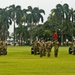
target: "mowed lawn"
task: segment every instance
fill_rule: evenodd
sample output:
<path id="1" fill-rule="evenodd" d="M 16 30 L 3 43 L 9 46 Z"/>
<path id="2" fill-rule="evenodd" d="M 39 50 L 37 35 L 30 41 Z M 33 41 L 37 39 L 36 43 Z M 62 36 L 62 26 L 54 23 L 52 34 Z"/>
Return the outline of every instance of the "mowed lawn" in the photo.
<path id="1" fill-rule="evenodd" d="M 20 47 L 18 46 L 13 47 L 15 46 L 8 46 L 8 54 L 5 56 L 0 56 L 0 75 L 75 75 L 75 56 L 71 54 L 68 54 L 68 47 L 59 47 L 59 54 L 57 58 L 54 57 L 54 52 L 52 48 L 51 57 L 43 56 L 45 57 L 40 58 L 40 56 L 38 55 L 31 55 L 31 47 L 27 46 Z"/>

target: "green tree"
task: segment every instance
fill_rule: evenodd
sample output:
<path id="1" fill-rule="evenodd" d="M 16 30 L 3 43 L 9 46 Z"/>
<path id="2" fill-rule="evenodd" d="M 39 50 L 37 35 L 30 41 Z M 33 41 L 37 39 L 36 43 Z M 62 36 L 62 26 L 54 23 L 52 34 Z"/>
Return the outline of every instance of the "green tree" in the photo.
<path id="1" fill-rule="evenodd" d="M 7 39 L 7 35 L 9 27 L 12 23 L 9 12 L 7 9 L 7 7 L 3 9 L 0 9 L 0 27 L 2 31 L 2 35 L 4 41 L 5 40 Z"/>
<path id="2" fill-rule="evenodd" d="M 63 37 L 66 34 L 66 38 L 68 33 L 70 33 L 70 30 L 69 30 L 71 26 L 70 26 L 70 9 L 69 9 L 69 5 L 68 4 L 64 4 L 65 5 L 57 4 L 55 9 L 52 9 L 51 14 L 50 14 L 50 17 L 48 18 L 48 22 L 50 20 L 50 22 L 52 22 L 53 24 L 56 24 L 54 26 L 56 31 L 59 29 L 61 30 L 61 43 L 63 45 L 63 40 L 65 39 Z M 64 34 L 64 33 L 66 33 Z"/>
<path id="3" fill-rule="evenodd" d="M 16 23 L 19 24 L 22 17 L 22 15 L 21 6 L 17 5 L 19 6 L 15 6 L 14 4 L 9 6 L 9 10 L 11 14 L 11 18 L 14 23 L 14 47 L 15 45 L 15 25 Z"/>
<path id="4" fill-rule="evenodd" d="M 70 16 L 69 17 L 71 18 L 69 18 L 71 21 L 71 28 L 72 40 L 74 35 L 73 32 L 75 30 L 74 27 L 75 15 L 75 9 L 74 11 L 72 7 L 70 10 Z"/>
<path id="5" fill-rule="evenodd" d="M 30 44 L 32 44 L 32 42 L 33 36 L 32 38 L 33 34 L 32 36 L 33 26 L 36 25 L 38 22 L 39 24 L 40 18 L 43 23 L 43 16 L 40 14 L 43 13 L 45 14 L 44 10 L 40 9 L 36 7 L 32 8 L 31 6 L 28 6 L 28 10 L 27 11 L 28 13 L 26 18 L 27 22 L 30 26 L 30 33 L 31 31 L 30 40 Z"/>

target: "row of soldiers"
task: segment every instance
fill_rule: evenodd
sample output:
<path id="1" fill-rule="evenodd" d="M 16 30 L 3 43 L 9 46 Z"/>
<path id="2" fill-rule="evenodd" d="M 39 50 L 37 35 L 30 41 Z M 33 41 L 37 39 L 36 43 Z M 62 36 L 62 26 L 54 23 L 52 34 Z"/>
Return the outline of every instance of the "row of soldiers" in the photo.
<path id="1" fill-rule="evenodd" d="M 32 47 L 34 51 L 34 55 L 36 55 L 38 52 L 40 55 L 40 57 L 45 56 L 46 56 L 46 53 L 49 58 L 50 56 L 52 47 L 54 46 L 54 56 L 57 57 L 58 55 L 59 42 L 56 40 L 53 41 L 55 42 L 52 42 L 49 40 L 46 41 L 42 39 L 39 43 L 37 40 L 34 41 Z"/>

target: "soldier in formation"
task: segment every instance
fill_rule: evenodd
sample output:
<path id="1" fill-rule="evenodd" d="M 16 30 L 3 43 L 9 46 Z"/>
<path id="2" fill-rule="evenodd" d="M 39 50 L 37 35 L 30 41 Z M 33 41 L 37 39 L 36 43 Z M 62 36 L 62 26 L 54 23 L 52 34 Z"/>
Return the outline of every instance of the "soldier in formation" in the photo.
<path id="1" fill-rule="evenodd" d="M 39 52 L 39 44 L 37 40 L 36 39 L 33 43 L 33 45 L 34 55 L 38 54 L 36 53 Z"/>
<path id="2" fill-rule="evenodd" d="M 69 54 L 71 54 L 75 55 L 75 38 L 73 41 L 68 43 L 70 45 L 69 50 Z"/>
<path id="3" fill-rule="evenodd" d="M 45 44 L 45 40 L 44 42 L 43 38 L 39 44 L 39 48 L 40 56 L 41 57 L 46 55 L 46 50 L 45 46 L 46 48 Z"/>
<path id="4" fill-rule="evenodd" d="M 49 58 L 51 54 L 52 44 L 52 43 L 49 39 L 46 43 L 46 45 L 47 55 Z"/>
<path id="5" fill-rule="evenodd" d="M 57 32 L 55 30 L 53 35 L 54 39 L 54 43 L 53 41 L 54 49 L 54 56 L 57 57 L 58 55 L 59 44 L 58 39 Z"/>
<path id="6" fill-rule="evenodd" d="M 75 55 L 75 40 L 73 40 L 73 55 Z"/>
<path id="7" fill-rule="evenodd" d="M 1 32 L 1 34 L 0 34 L 0 55 L 7 55 L 7 44 L 5 39 L 5 34 L 3 33 L 3 31 Z M 3 29 L 4 30 L 4 29 Z"/>
<path id="8" fill-rule="evenodd" d="M 57 57 L 58 55 L 59 43 L 56 39 L 53 43 L 54 47 L 54 56 Z"/>

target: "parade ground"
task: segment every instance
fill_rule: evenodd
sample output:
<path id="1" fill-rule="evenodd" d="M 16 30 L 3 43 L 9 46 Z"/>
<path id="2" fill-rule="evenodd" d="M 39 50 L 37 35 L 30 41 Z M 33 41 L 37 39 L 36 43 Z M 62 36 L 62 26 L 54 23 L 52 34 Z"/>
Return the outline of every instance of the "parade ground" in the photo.
<path id="1" fill-rule="evenodd" d="M 70 47 L 59 47 L 59 50 L 58 57 L 54 57 L 54 51 L 52 47 L 51 57 L 43 56 L 41 59 L 39 55 L 37 55 L 31 54 L 31 47 L 29 46 L 14 46 L 16 47 L 12 46 L 8 46 L 7 51 L 8 51 L 7 55 L 3 56 L 4 55 L 0 56 L 0 75 L 75 75 L 75 55 L 71 54 L 68 53 L 68 48 Z"/>

